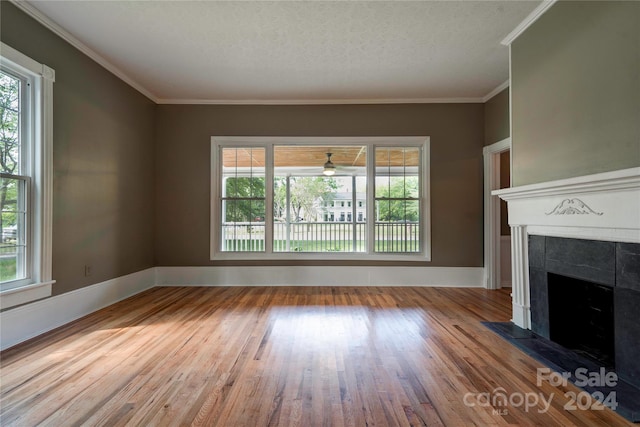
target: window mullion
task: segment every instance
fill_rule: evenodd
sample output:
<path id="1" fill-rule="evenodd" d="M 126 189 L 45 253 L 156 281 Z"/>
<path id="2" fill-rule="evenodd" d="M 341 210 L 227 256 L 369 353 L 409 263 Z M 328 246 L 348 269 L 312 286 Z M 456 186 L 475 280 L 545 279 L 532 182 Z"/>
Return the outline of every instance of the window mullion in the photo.
<path id="1" fill-rule="evenodd" d="M 273 253 L 274 233 L 274 222 L 275 218 L 274 211 L 274 165 L 273 144 L 268 144 L 264 147 L 265 151 L 265 216 L 264 220 L 265 224 L 265 253 L 269 254 Z"/>
<path id="2" fill-rule="evenodd" d="M 285 201 L 286 211 L 285 215 L 286 221 L 285 225 L 286 227 L 286 242 L 285 251 L 290 253 L 291 227 L 291 207 L 290 184 L 290 175 L 286 175 L 286 188 L 285 186 L 286 193 L 286 197 Z"/>
<path id="3" fill-rule="evenodd" d="M 373 254 L 375 251 L 375 224 L 376 220 L 375 213 L 375 173 L 375 155 L 376 145 L 370 145 L 367 147 L 366 174 L 367 179 L 366 194 L 366 213 L 367 217 L 366 226 L 366 237 L 367 246 L 366 254 Z"/>
<path id="4" fill-rule="evenodd" d="M 403 153 L 403 195 L 405 200 L 403 202 L 403 217 L 404 221 L 403 234 L 403 248 L 404 252 L 407 252 L 408 243 L 407 240 L 407 199 L 406 201 L 407 195 L 407 191 L 406 184 L 407 186 L 406 171 L 406 148 L 403 148 L 402 155 Z"/>
<path id="5" fill-rule="evenodd" d="M 352 237 L 353 242 L 352 251 L 357 253 L 357 244 L 358 238 L 357 231 L 357 220 L 356 215 L 357 209 L 356 202 L 357 204 L 356 183 L 356 177 L 355 174 L 352 178 Z"/>
<path id="6" fill-rule="evenodd" d="M 20 217 L 19 217 L 23 224 L 22 242 L 18 242 L 19 247 L 21 247 L 23 254 L 17 258 L 23 263 L 19 267 L 24 278 L 32 279 L 33 273 L 31 269 L 33 261 L 33 255 L 28 257 L 28 254 L 32 254 L 31 250 L 31 246 L 33 231 L 33 224 L 34 220 L 33 216 L 29 213 L 33 211 L 31 200 L 32 191 L 30 178 L 21 180 L 22 190 L 22 195 L 18 199 L 18 209 Z"/>

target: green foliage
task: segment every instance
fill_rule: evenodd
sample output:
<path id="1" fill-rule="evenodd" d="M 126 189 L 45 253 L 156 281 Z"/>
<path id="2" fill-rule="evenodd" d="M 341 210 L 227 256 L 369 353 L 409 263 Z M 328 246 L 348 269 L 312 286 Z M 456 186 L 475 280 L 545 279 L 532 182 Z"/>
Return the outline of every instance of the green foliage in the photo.
<path id="1" fill-rule="evenodd" d="M 16 263 L 17 261 L 15 257 L 8 258 L 0 258 L 0 282 L 16 279 L 16 273 L 17 267 Z"/>
<path id="2" fill-rule="evenodd" d="M 265 215 L 265 179 L 261 177 L 230 177 L 225 179 L 225 194 L 227 198 L 240 199 L 238 200 L 226 200 L 225 221 L 230 222 L 249 222 L 264 221 Z M 290 177 L 290 201 L 291 217 L 293 221 L 304 215 L 310 220 L 316 220 L 320 213 L 321 203 L 332 200 L 332 194 L 338 187 L 335 179 L 323 177 Z M 274 177 L 274 217 L 283 219 L 286 215 L 286 178 L 280 177 Z"/>
<path id="3" fill-rule="evenodd" d="M 19 158 L 19 126 L 20 122 L 19 117 L 20 81 L 4 73 L 0 72 L 0 171 L 7 173 L 18 173 L 17 169 Z"/>
<path id="4" fill-rule="evenodd" d="M 265 179 L 262 177 L 230 177 L 225 180 L 225 191 L 226 197 L 240 200 L 226 200 L 225 219 L 226 222 L 260 222 L 264 221 L 265 215 L 265 205 L 264 201 L 265 193 Z"/>
<path id="5" fill-rule="evenodd" d="M 377 217 L 379 221 L 390 222 L 414 222 L 419 220 L 419 206 L 417 200 L 397 200 L 400 199 L 417 199 L 419 192 L 419 180 L 417 176 L 408 176 L 404 177 L 387 177 L 376 183 Z"/>
<path id="6" fill-rule="evenodd" d="M 274 218 L 284 218 L 286 215 L 286 178 L 280 177 L 274 177 L 274 191 L 273 195 L 274 213 Z"/>
<path id="7" fill-rule="evenodd" d="M 18 186 L 18 180 L 9 178 L 0 178 L 0 200 L 2 212 L 0 218 L 0 225 L 3 227 L 15 226 L 17 221 L 16 210 L 17 212 Z"/>
<path id="8" fill-rule="evenodd" d="M 333 201 L 333 194 L 338 188 L 338 184 L 334 178 L 320 177 L 290 177 L 290 198 L 291 220 L 294 221 L 305 216 L 304 220 L 313 221 L 317 221 L 321 211 L 322 203 Z M 286 178 L 280 177 L 274 178 L 274 217 L 283 219 L 286 215 Z"/>
<path id="9" fill-rule="evenodd" d="M 0 171 L 10 174 L 19 173 L 20 137 L 20 80 L 0 71 Z M 17 180 L 2 178 L 0 185 L 0 209 L 3 213 L 0 217 L 0 230 L 16 224 L 17 187 Z"/>

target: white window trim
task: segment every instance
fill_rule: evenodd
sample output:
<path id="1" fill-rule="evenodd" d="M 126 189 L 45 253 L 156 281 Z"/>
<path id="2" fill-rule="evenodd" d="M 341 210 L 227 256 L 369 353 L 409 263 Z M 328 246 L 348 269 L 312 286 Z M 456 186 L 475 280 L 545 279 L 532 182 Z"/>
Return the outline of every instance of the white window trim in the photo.
<path id="1" fill-rule="evenodd" d="M 52 223 L 53 125 L 53 84 L 55 80 L 55 70 L 38 62 L 0 41 L 0 65 L 29 76 L 32 84 L 31 99 L 33 116 L 29 130 L 33 139 L 33 186 L 29 201 L 32 207 L 31 223 L 30 258 L 30 267 L 27 281 L 21 280 L 6 283 L 0 292 L 0 310 L 39 299 L 51 296 L 53 283 L 52 276 Z"/>
<path id="2" fill-rule="evenodd" d="M 431 261 L 430 166 L 430 136 L 368 137 L 247 137 L 211 136 L 210 247 L 210 260 L 338 260 L 407 261 Z M 284 144 L 307 145 L 367 145 L 371 147 L 408 146 L 420 146 L 425 148 L 422 152 L 422 172 L 420 176 L 421 200 L 421 209 L 420 238 L 423 243 L 423 251 L 419 253 L 373 253 L 371 249 L 374 243 L 372 239 L 368 239 L 369 245 L 369 253 L 346 252 L 334 253 L 315 252 L 311 253 L 287 252 L 224 252 L 219 249 L 221 213 L 216 205 L 220 197 L 221 185 L 221 175 L 217 169 L 220 163 L 218 147 L 266 147 L 265 170 L 265 177 L 267 184 L 273 181 L 273 146 Z M 367 176 L 373 176 L 375 150 L 367 149 Z M 273 213 L 273 188 L 266 184 L 266 212 Z M 374 185 L 367 185 L 367 200 L 374 200 Z M 367 218 L 374 218 L 374 203 L 367 203 Z M 266 236 L 272 236 L 273 221 L 265 221 Z"/>

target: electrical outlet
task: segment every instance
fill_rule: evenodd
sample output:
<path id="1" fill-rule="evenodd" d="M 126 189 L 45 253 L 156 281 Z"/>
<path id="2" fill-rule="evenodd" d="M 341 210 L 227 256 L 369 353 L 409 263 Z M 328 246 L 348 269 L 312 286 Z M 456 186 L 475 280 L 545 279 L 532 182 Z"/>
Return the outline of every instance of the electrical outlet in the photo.
<path id="1" fill-rule="evenodd" d="M 85 277 L 88 277 L 92 275 L 92 266 L 90 265 L 85 265 L 84 268 L 84 273 Z"/>

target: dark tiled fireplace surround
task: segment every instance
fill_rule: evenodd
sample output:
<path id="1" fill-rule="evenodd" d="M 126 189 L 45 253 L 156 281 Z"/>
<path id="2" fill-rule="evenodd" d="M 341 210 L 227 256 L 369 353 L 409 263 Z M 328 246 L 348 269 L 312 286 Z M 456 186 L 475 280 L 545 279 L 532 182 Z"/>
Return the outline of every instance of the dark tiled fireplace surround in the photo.
<path id="1" fill-rule="evenodd" d="M 531 235 L 529 239 L 529 269 L 531 308 L 531 330 L 540 336 L 567 346 L 562 329 L 568 327 L 574 330 L 574 338 L 582 336 L 592 341 L 585 346 L 593 348 L 593 340 L 605 347 L 612 347 L 613 354 L 601 356 L 602 351 L 585 351 L 586 355 L 596 358 L 599 363 L 615 370 L 619 377 L 640 388 L 640 244 L 598 241 Z M 575 298 L 566 298 L 567 292 L 562 292 L 565 296 L 564 301 L 553 301 L 560 296 L 557 288 L 571 288 L 575 290 Z M 568 346 L 573 350 L 580 350 L 580 343 L 575 342 Z M 571 316 L 562 316 L 557 313 L 564 307 Z M 607 301 L 607 294 L 612 294 L 612 300 Z M 598 305 L 593 310 L 588 304 Z M 595 310 L 596 315 L 587 315 Z"/>

